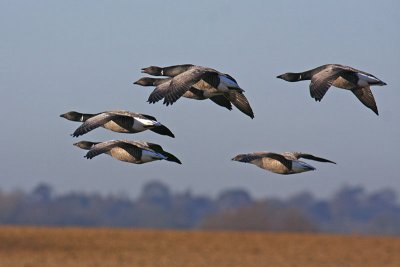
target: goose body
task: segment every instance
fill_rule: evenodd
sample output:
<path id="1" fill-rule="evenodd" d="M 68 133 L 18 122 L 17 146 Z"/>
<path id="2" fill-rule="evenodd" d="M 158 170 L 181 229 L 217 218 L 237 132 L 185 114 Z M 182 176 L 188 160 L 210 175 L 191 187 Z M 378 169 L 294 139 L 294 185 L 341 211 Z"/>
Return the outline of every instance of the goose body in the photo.
<path id="1" fill-rule="evenodd" d="M 171 78 L 166 78 L 165 82 L 161 82 L 157 84 L 153 83 L 156 87 L 149 97 L 148 102 L 153 104 L 164 98 L 164 102 L 167 106 L 173 104 L 182 96 L 194 99 L 210 99 L 217 104 L 232 110 L 231 104 L 235 105 L 238 109 L 250 117 L 254 119 L 254 114 L 250 105 L 241 88 L 232 76 L 220 72 L 210 68 L 187 64 L 165 67 L 165 68 L 153 66 L 142 69 L 142 72 L 157 76 L 163 75 Z M 140 84 L 139 81 L 135 84 Z"/>
<path id="2" fill-rule="evenodd" d="M 91 159 L 101 154 L 107 154 L 116 159 L 121 161 L 126 162 L 137 164 L 141 164 L 158 160 L 163 160 L 172 161 L 181 164 L 180 160 L 173 155 L 163 150 L 163 149 L 160 145 L 143 141 L 119 140 L 112 140 L 104 142 L 97 142 L 81 141 L 74 144 L 76 146 L 82 149 L 89 150 L 85 156 L 86 158 Z"/>
<path id="3" fill-rule="evenodd" d="M 209 99 L 218 105 L 219 105 L 228 109 L 228 110 L 232 110 L 232 106 L 231 103 L 225 96 L 221 95 L 216 95 L 212 96 L 207 94 L 207 90 L 202 90 L 198 88 L 198 84 L 199 86 L 201 82 L 200 80 L 198 83 L 193 86 L 181 96 L 183 97 L 196 100 L 204 100 Z M 157 78 L 147 77 L 143 77 L 133 83 L 135 84 L 147 87 L 152 86 L 157 86 L 161 84 L 162 83 L 170 81 L 173 78 Z"/>
<path id="4" fill-rule="evenodd" d="M 157 121 L 155 117 L 144 114 L 121 110 L 115 111 L 107 111 L 95 114 L 85 114 L 73 111 L 62 114 L 60 116 L 72 121 L 84 122 L 75 131 L 71 136 L 77 137 L 99 127 L 102 127 L 115 132 L 126 133 L 136 133 L 144 131 L 148 129 L 159 134 L 174 137 L 173 133 L 168 128 Z"/>
<path id="5" fill-rule="evenodd" d="M 295 82 L 305 80 L 311 80 L 310 87 L 310 91 L 311 97 L 317 101 L 321 101 L 327 91 L 331 86 L 352 91 L 355 96 L 367 107 L 369 108 L 378 115 L 378 109 L 373 95 L 369 86 L 375 85 L 382 86 L 387 84 L 371 74 L 351 67 L 338 64 L 327 64 L 310 70 L 299 73 L 285 73 L 276 77 L 291 82 Z"/>
<path id="6" fill-rule="evenodd" d="M 317 157 L 312 155 L 299 152 L 285 152 L 280 154 L 272 152 L 253 152 L 255 153 L 240 154 L 231 159 L 234 161 L 236 161 L 253 164 L 263 169 L 279 174 L 287 175 L 315 170 L 315 168 L 307 163 L 299 160 L 301 158 L 303 158 L 323 162 L 327 162 L 337 164 L 334 162 L 323 158 Z"/>

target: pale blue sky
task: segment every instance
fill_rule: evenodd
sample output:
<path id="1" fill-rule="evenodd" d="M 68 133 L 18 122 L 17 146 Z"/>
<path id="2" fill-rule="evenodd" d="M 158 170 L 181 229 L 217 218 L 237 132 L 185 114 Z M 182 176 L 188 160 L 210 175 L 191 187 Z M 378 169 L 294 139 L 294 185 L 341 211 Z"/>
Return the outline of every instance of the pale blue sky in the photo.
<path id="1" fill-rule="evenodd" d="M 397 154 L 400 149 L 400 83 L 399 79 L 400 59 L 400 1 L 392 1 L 138 1 L 4 1 L 0 2 L 0 114 L 2 122 L 0 160 L 0 188 L 4 190 L 20 188 L 29 190 L 39 182 L 48 182 L 59 192 L 74 190 L 108 193 L 126 192 L 135 198 L 144 183 L 156 179 L 163 181 L 175 191 L 189 189 L 196 193 L 214 195 L 222 189 L 236 187 L 245 188 L 256 196 L 285 196 L 303 190 L 309 190 L 320 196 L 327 196 L 345 184 L 364 185 L 369 191 L 389 187 L 400 191 Z M 228 111 L 210 102 L 182 99 L 168 108 L 160 103 L 149 105 L 146 101 L 151 89 L 131 84 L 141 76 L 140 69 L 152 65 L 165 66 L 188 63 L 212 67 L 232 75 L 244 89 L 255 113 L 254 121 L 237 110 Z M 320 104 L 309 96 L 308 82 L 288 83 L 274 77 L 288 71 L 303 71 L 327 63 L 345 64 L 371 73 L 386 82 L 388 86 L 372 88 L 380 113 L 379 117 L 361 104 L 349 91 L 330 89 Z M 80 124 L 59 118 L 59 114 L 72 110 L 93 113 L 115 109 L 123 109 L 154 115 L 177 135 L 174 139 L 149 132 L 127 135 L 97 129 L 77 139 L 69 136 Z M 183 165 L 163 161 L 142 165 L 127 164 L 103 155 L 91 160 L 84 159 L 84 151 L 71 145 L 78 140 L 98 141 L 125 138 L 143 140 L 158 143 L 182 160 Z M 307 152 L 336 161 L 337 165 L 310 162 L 318 171 L 288 176 L 282 176 L 264 171 L 254 166 L 230 161 L 235 154 L 261 150 Z"/>

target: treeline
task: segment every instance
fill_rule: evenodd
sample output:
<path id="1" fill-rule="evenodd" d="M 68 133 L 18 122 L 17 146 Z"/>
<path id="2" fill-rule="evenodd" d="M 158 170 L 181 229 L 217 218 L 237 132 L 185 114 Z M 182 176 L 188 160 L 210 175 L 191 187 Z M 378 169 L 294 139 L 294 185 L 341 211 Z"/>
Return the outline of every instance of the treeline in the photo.
<path id="1" fill-rule="evenodd" d="M 361 187 L 345 187 L 338 191 L 332 198 L 325 200 L 317 199 L 310 193 L 300 193 L 287 199 L 267 198 L 254 200 L 250 194 L 241 189 L 224 191 L 215 199 L 204 196 L 196 196 L 189 192 L 172 194 L 166 185 L 159 182 L 150 182 L 144 186 L 140 195 L 136 200 L 121 196 L 104 196 L 97 194 L 71 193 L 59 195 L 54 194 L 50 185 L 40 184 L 31 192 L 6 192 L 0 191 L 0 224 L 42 225 L 59 226 L 100 226 L 154 228 L 201 229 L 251 230 L 280 231 L 319 231 L 323 232 L 398 235 L 400 234 L 400 206 L 395 192 L 389 189 L 368 193 Z"/>

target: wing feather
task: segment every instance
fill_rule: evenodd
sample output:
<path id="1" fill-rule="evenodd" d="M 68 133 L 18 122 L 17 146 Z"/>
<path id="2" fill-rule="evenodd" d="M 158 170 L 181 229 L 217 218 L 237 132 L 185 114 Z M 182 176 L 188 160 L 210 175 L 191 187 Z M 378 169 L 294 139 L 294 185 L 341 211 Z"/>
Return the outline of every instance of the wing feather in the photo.
<path id="1" fill-rule="evenodd" d="M 352 91 L 357 98 L 367 107 L 371 109 L 375 114 L 379 115 L 377 106 L 373 95 L 369 86 L 366 86 L 368 87 L 353 89 Z"/>
<path id="2" fill-rule="evenodd" d="M 73 137 L 77 137 L 81 135 L 85 134 L 97 128 L 102 126 L 108 122 L 114 119 L 118 118 L 122 116 L 123 118 L 123 115 L 109 113 L 105 112 L 106 113 L 101 113 L 95 116 L 88 119 L 78 127 L 72 135 Z"/>
<path id="3" fill-rule="evenodd" d="M 341 68 L 335 67 L 327 67 L 312 76 L 310 86 L 310 93 L 311 97 L 315 99 L 317 101 L 321 101 L 324 96 L 329 88 L 331 87 L 334 82 L 340 75 L 343 70 Z"/>
<path id="4" fill-rule="evenodd" d="M 317 157 L 313 155 L 305 153 L 297 152 L 286 152 L 285 156 L 286 155 L 291 155 L 297 159 L 302 158 L 316 161 L 323 162 L 327 162 L 336 164 L 336 163 L 327 159 L 319 157 Z"/>
<path id="5" fill-rule="evenodd" d="M 89 150 L 85 156 L 86 158 L 91 159 L 101 154 L 109 152 L 112 148 L 119 147 L 126 150 L 129 150 L 129 154 L 132 154 L 132 156 L 139 158 L 141 152 L 141 148 L 138 147 L 131 143 L 128 143 L 124 141 L 118 140 L 110 140 L 112 141 L 103 142 L 95 145 Z"/>
<path id="6" fill-rule="evenodd" d="M 254 118 L 254 114 L 252 109 L 247 99 L 242 92 L 234 91 L 231 92 L 224 95 L 229 99 L 229 101 L 242 112 L 247 115 L 253 119 Z"/>

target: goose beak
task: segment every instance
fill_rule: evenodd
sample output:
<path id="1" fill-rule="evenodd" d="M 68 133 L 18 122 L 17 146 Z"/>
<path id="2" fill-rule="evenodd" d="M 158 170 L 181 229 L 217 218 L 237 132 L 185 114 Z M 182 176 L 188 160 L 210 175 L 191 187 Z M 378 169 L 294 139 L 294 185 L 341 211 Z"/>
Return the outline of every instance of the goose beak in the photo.
<path id="1" fill-rule="evenodd" d="M 282 75 L 279 75 L 275 78 L 279 78 L 282 79 Z"/>

